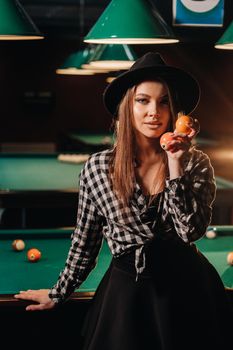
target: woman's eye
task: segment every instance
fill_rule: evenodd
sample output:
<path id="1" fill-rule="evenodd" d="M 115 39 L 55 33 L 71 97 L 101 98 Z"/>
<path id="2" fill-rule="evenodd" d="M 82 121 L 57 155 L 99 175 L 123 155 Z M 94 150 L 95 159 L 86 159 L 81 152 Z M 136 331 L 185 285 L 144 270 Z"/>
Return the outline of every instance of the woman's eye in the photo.
<path id="1" fill-rule="evenodd" d="M 147 99 L 143 98 L 139 98 L 135 100 L 137 101 L 135 102 L 138 102 L 142 104 L 145 104 L 149 101 Z"/>
<path id="2" fill-rule="evenodd" d="M 169 105 L 169 99 L 167 98 L 165 98 L 161 100 L 161 104 L 168 105 Z"/>

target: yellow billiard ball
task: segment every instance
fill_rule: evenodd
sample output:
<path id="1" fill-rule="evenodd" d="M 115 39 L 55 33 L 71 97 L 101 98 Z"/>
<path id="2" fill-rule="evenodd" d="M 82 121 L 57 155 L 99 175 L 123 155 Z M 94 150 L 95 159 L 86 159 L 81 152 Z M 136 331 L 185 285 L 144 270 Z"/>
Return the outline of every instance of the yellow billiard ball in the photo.
<path id="1" fill-rule="evenodd" d="M 229 265 L 233 266 L 233 251 L 231 252 L 229 252 L 227 256 L 227 261 Z"/>
<path id="2" fill-rule="evenodd" d="M 25 246 L 25 244 L 23 240 L 19 239 L 15 239 L 12 243 L 12 248 L 16 251 L 20 251 L 24 250 Z"/>
<path id="3" fill-rule="evenodd" d="M 30 249 L 29 249 L 27 253 L 27 257 L 30 262 L 35 262 L 39 260 L 40 260 L 41 256 L 41 252 L 36 248 L 32 248 Z"/>

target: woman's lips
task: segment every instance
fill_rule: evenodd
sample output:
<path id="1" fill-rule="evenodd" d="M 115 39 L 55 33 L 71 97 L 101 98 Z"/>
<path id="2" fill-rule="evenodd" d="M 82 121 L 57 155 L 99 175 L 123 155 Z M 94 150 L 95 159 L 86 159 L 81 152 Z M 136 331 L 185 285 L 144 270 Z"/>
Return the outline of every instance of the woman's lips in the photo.
<path id="1" fill-rule="evenodd" d="M 149 123 L 145 123 L 145 125 L 149 126 L 151 128 L 157 128 L 161 126 L 163 124 L 159 123 L 147 122 Z"/>

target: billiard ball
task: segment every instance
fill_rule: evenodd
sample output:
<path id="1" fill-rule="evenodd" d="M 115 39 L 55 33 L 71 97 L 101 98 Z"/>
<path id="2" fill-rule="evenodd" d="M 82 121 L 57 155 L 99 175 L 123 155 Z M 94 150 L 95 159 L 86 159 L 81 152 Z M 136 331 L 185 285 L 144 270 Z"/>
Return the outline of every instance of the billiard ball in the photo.
<path id="1" fill-rule="evenodd" d="M 168 149 L 168 145 L 167 147 L 168 142 L 172 141 L 174 136 L 175 135 L 171 132 L 167 132 L 163 134 L 160 139 L 160 144 L 163 149 L 166 150 Z"/>
<path id="2" fill-rule="evenodd" d="M 233 266 L 233 251 L 231 252 L 229 252 L 227 256 L 227 263 L 232 266 Z"/>
<path id="3" fill-rule="evenodd" d="M 176 132 L 181 134 L 188 135 L 190 133 L 191 129 L 190 124 L 194 123 L 193 122 L 193 120 L 190 116 L 186 115 L 182 115 L 180 116 L 179 116 L 176 122 L 175 126 Z"/>
<path id="4" fill-rule="evenodd" d="M 27 253 L 27 257 L 30 262 L 35 262 L 39 260 L 40 260 L 41 256 L 41 252 L 36 248 L 32 248 L 30 249 L 29 249 Z"/>
<path id="5" fill-rule="evenodd" d="M 20 251 L 24 250 L 25 246 L 25 242 L 23 240 L 19 239 L 15 239 L 12 243 L 12 248 L 16 251 Z"/>
<path id="6" fill-rule="evenodd" d="M 213 239 L 216 238 L 217 234 L 216 231 L 212 230 L 208 230 L 206 233 L 206 237 L 209 239 Z"/>

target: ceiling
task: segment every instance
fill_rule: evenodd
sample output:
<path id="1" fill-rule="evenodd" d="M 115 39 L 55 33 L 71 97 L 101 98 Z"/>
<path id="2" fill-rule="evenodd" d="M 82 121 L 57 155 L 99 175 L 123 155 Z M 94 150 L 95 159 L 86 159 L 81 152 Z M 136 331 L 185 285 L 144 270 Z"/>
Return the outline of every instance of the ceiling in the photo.
<path id="1" fill-rule="evenodd" d="M 75 39 L 85 36 L 109 3 L 110 3 L 110 0 L 20 0 L 20 2 L 28 13 L 37 26 L 45 36 L 55 38 L 63 38 L 69 40 Z M 174 34 L 182 41 L 187 42 L 215 42 L 221 35 L 225 29 L 230 23 L 233 17 L 233 0 L 225 0 L 224 27 L 173 27 Z M 156 6 L 159 12 L 166 22 L 172 27 L 172 4 L 172 0 L 149 0 Z"/>
<path id="2" fill-rule="evenodd" d="M 75 38 L 85 35 L 101 14 L 110 1 L 108 0 L 37 0 L 20 0 L 20 2 L 40 30 L 45 34 L 52 36 L 59 36 L 70 38 L 74 37 Z"/>

